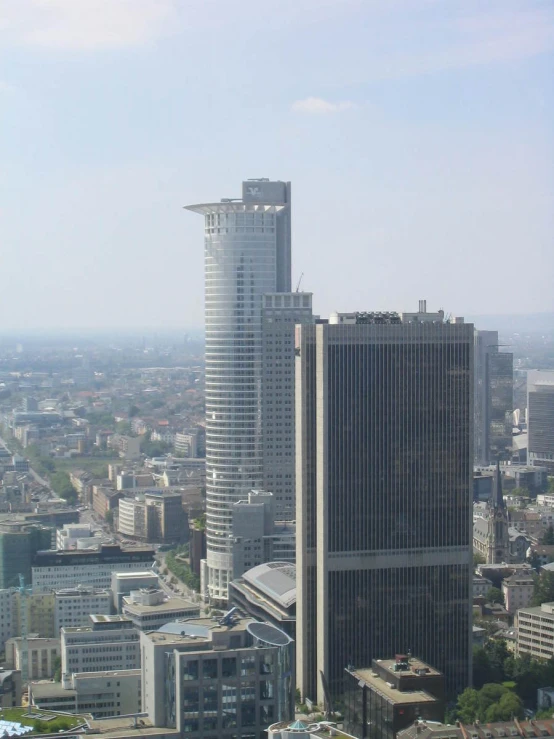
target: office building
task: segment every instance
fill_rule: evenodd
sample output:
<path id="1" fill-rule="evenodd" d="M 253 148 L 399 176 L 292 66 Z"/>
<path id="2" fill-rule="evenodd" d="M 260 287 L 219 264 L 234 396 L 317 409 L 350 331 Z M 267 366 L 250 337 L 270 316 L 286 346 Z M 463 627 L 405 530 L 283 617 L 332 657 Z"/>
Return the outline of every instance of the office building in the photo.
<path id="1" fill-rule="evenodd" d="M 550 474 L 554 474 L 554 371 L 544 371 L 528 371 L 527 376 L 528 440 L 528 463 L 533 466 L 544 466 Z"/>
<path id="2" fill-rule="evenodd" d="M 376 739 L 396 739 L 397 733 L 408 727 L 417 719 L 436 721 L 444 721 L 444 675 L 425 663 L 406 655 L 398 655 L 393 659 L 381 659 L 373 660 L 370 668 L 345 670 L 344 730 L 350 735 L 361 738 L 370 736 Z"/>
<path id="3" fill-rule="evenodd" d="M 139 631 L 147 631 L 156 630 L 170 622 L 196 617 L 200 616 L 200 609 L 198 605 L 184 598 L 176 597 L 168 597 L 164 590 L 150 588 L 143 588 L 132 592 L 127 596 L 123 596 L 121 610 L 124 617 L 130 620 Z"/>
<path id="4" fill-rule="evenodd" d="M 230 611 L 221 622 L 206 618 L 168 624 L 157 632 L 141 633 L 143 708 L 154 725 L 178 729 L 183 736 L 205 739 L 209 737 L 255 739 L 262 736 L 269 725 L 276 721 L 291 720 L 294 714 L 294 644 L 288 636 L 274 626 L 236 617 Z"/>
<path id="5" fill-rule="evenodd" d="M 259 565 L 243 573 L 241 577 L 231 582 L 229 589 L 229 605 L 238 607 L 240 611 L 252 617 L 256 620 L 270 623 L 286 633 L 294 640 L 296 636 L 296 569 L 294 563 L 274 561 Z"/>
<path id="6" fill-rule="evenodd" d="M 31 683 L 30 688 L 33 705 L 42 710 L 90 714 L 96 719 L 107 717 L 140 713 L 142 700 L 141 689 L 141 669 L 128 670 L 102 671 L 71 674 L 61 682 L 45 682 Z"/>
<path id="7" fill-rule="evenodd" d="M 166 491 L 162 489 L 156 489 L 137 495 L 133 498 L 121 499 L 119 503 L 118 529 L 121 534 L 134 538 L 165 543 L 177 543 L 184 538 L 184 515 L 181 494 L 177 492 Z"/>
<path id="8" fill-rule="evenodd" d="M 517 635 L 517 656 L 528 654 L 533 658 L 547 660 L 554 657 L 554 603 L 550 602 L 534 607 L 518 609 L 515 624 L 518 628 Z"/>
<path id="9" fill-rule="evenodd" d="M 263 296 L 262 319 L 262 355 L 263 359 L 262 406 L 263 487 L 274 494 L 276 519 L 280 521 L 293 521 L 295 517 L 295 412 L 294 404 L 295 324 L 313 323 L 311 293 L 270 293 Z"/>
<path id="10" fill-rule="evenodd" d="M 33 588 L 35 592 L 42 592 L 58 590 L 75 586 L 76 582 L 86 586 L 104 589 L 111 586 L 113 572 L 136 572 L 152 566 L 155 552 L 151 549 L 138 549 L 123 550 L 117 545 L 103 545 L 99 551 L 42 551 L 37 553 L 33 559 L 32 574 Z"/>
<path id="11" fill-rule="evenodd" d="M 61 642 L 62 680 L 74 673 L 95 672 L 101 669 L 118 670 L 140 669 L 139 633 L 130 620 L 118 615 L 90 615 L 90 625 L 85 627 L 63 627 L 60 632 Z"/>
<path id="12" fill-rule="evenodd" d="M 20 574 L 24 577 L 25 584 L 30 584 L 31 580 L 33 558 L 38 551 L 50 548 L 52 540 L 52 528 L 20 522 L 11 523 L 3 520 L 0 526 L 0 589 L 20 586 Z"/>
<path id="13" fill-rule="evenodd" d="M 471 548 L 473 379 L 473 327 L 458 319 L 446 323 L 443 312 L 428 314 L 423 300 L 419 312 L 410 314 L 382 313 L 335 314 L 326 322 L 297 327 L 296 407 L 297 461 L 297 676 L 302 697 L 325 703 L 324 680 L 333 698 L 342 692 L 344 667 L 369 665 L 379 654 L 394 654 L 402 644 L 444 674 L 449 694 L 460 692 L 471 682 Z"/>
<path id="14" fill-rule="evenodd" d="M 294 563 L 296 554 L 295 524 L 287 521 L 275 522 L 275 499 L 272 493 L 264 491 L 251 491 L 248 495 L 247 499 L 238 501 L 233 507 L 233 571 L 235 580 L 244 572 L 265 562 L 274 561 L 284 561 Z"/>
<path id="15" fill-rule="evenodd" d="M 493 463 L 500 459 L 511 458 L 512 438 L 513 385 L 513 353 L 500 351 L 497 331 L 474 331 L 474 463 L 480 465 Z"/>
<path id="16" fill-rule="evenodd" d="M 174 436 L 174 444 L 175 452 L 181 456 L 188 458 L 198 458 L 198 438 L 199 434 L 197 430 L 193 431 L 189 431 L 177 432 Z"/>
<path id="17" fill-rule="evenodd" d="M 291 289 L 291 184 L 260 179 L 243 182 L 241 199 L 226 199 L 221 202 L 187 206 L 188 210 L 204 215 L 205 223 L 206 440 L 207 585 L 209 597 L 217 601 L 226 601 L 229 583 L 233 576 L 232 523 L 232 505 L 251 490 L 263 487 L 263 448 L 261 410 L 263 367 L 262 299 L 265 294 L 282 292 L 289 293 Z"/>
<path id="18" fill-rule="evenodd" d="M 91 613 L 110 614 L 112 610 L 112 595 L 111 590 L 106 588 L 102 589 L 81 585 L 71 588 L 61 589 L 54 591 L 54 620 L 56 634 L 63 627 L 70 627 L 89 626 Z"/>

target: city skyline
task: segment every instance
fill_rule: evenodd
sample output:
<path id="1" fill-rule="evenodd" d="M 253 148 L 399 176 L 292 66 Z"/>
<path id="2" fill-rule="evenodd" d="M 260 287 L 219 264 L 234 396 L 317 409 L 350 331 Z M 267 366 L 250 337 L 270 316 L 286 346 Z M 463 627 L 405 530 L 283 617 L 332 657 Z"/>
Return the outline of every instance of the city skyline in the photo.
<path id="1" fill-rule="evenodd" d="M 202 326 L 200 226 L 183 216 L 182 205 L 207 199 L 214 192 L 237 197 L 236 181 L 256 175 L 292 182 L 295 200 L 293 288 L 303 272 L 302 289 L 314 293 L 314 312 L 326 315 L 334 310 L 408 308 L 421 296 L 458 314 L 552 312 L 552 223 L 550 218 L 553 114 L 551 79 L 554 9 L 540 2 L 450 3 L 398 0 L 384 4 L 344 0 L 284 2 L 269 28 L 249 0 L 231 11 L 222 1 L 181 3 L 164 0 L 81 1 L 76 14 L 70 0 L 49 3 L 23 0 L 0 8 L 1 208 L 3 290 L 0 305 L 6 328 L 145 326 Z M 515 263 L 541 264 L 530 280 L 516 280 Z M 129 303 L 129 295 L 149 297 Z M 93 289 L 95 300 L 83 299 Z"/>

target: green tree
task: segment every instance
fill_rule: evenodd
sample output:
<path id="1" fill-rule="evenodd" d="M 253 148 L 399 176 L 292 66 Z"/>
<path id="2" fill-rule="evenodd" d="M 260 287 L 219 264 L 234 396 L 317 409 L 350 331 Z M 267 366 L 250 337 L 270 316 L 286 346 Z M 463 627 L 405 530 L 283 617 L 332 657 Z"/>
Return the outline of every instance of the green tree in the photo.
<path id="1" fill-rule="evenodd" d="M 489 658 L 487 650 L 483 647 L 473 647 L 473 686 L 479 690 L 485 683 L 491 682 L 491 674 Z"/>
<path id="2" fill-rule="evenodd" d="M 61 681 L 61 657 L 57 655 L 54 659 L 52 664 L 54 681 L 59 682 Z"/>
<path id="3" fill-rule="evenodd" d="M 486 598 L 487 602 L 491 603 L 495 603 L 499 604 L 504 605 L 504 596 L 501 590 L 495 587 L 491 587 L 487 593 Z"/>
<path id="4" fill-rule="evenodd" d="M 503 683 L 506 677 L 505 670 L 505 665 L 506 661 L 511 655 L 507 647 L 505 640 L 493 639 L 488 642 L 485 647 L 489 661 L 489 668 L 490 682 L 497 683 Z"/>
<path id="5" fill-rule="evenodd" d="M 136 405 L 131 405 L 130 409 L 129 410 L 129 417 L 132 418 L 137 416 L 140 412 L 140 408 Z"/>
<path id="6" fill-rule="evenodd" d="M 69 475 L 63 471 L 58 471 L 51 475 L 50 480 L 51 486 L 54 491 L 59 497 L 63 498 L 69 502 L 72 503 L 76 502 L 78 496 L 70 481 Z"/>
<path id="7" fill-rule="evenodd" d="M 460 721 L 464 723 L 473 723 L 478 716 L 479 699 L 479 695 L 478 691 L 472 688 L 466 688 L 458 698 L 456 710 L 457 715 Z"/>
<path id="8" fill-rule="evenodd" d="M 484 555 L 479 552 L 474 551 L 473 554 L 473 565 L 475 570 L 479 564 L 485 564 L 486 561 Z"/>
<path id="9" fill-rule="evenodd" d="M 541 543 L 547 545 L 554 545 L 554 528 L 552 524 L 548 526 L 548 527 L 541 538 Z"/>
<path id="10" fill-rule="evenodd" d="M 535 584 L 532 605 L 537 606 L 541 605 L 542 603 L 554 601 L 554 572 L 548 571 L 543 571 L 535 580 Z"/>
<path id="11" fill-rule="evenodd" d="M 524 712 L 523 701 L 515 693 L 510 690 L 505 689 L 498 702 L 491 704 L 485 713 L 484 718 L 486 722 L 508 721 L 514 718 L 523 718 Z"/>

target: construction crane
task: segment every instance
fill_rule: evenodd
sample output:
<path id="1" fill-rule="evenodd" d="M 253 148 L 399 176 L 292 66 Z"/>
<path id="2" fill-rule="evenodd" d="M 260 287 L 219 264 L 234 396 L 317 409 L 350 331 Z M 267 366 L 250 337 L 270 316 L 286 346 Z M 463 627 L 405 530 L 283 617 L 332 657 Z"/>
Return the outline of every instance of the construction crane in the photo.
<path id="1" fill-rule="evenodd" d="M 304 275 L 304 272 L 302 272 L 298 281 L 295 292 L 298 293 L 300 288 L 301 283 Z"/>

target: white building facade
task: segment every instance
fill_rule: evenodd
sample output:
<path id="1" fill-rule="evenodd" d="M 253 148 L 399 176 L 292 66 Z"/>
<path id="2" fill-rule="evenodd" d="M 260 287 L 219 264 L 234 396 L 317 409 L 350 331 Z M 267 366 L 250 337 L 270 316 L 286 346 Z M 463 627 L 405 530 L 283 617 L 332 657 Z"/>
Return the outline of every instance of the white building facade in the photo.
<path id="1" fill-rule="evenodd" d="M 267 293 L 290 292 L 291 286 L 291 184 L 260 179 L 243 182 L 242 199 L 226 199 L 221 202 L 186 206 L 205 217 L 205 311 L 206 347 L 206 515 L 208 594 L 215 601 L 225 601 L 233 574 L 232 527 L 232 505 L 252 489 L 263 487 L 263 460 L 261 416 L 262 370 L 262 298 Z"/>

